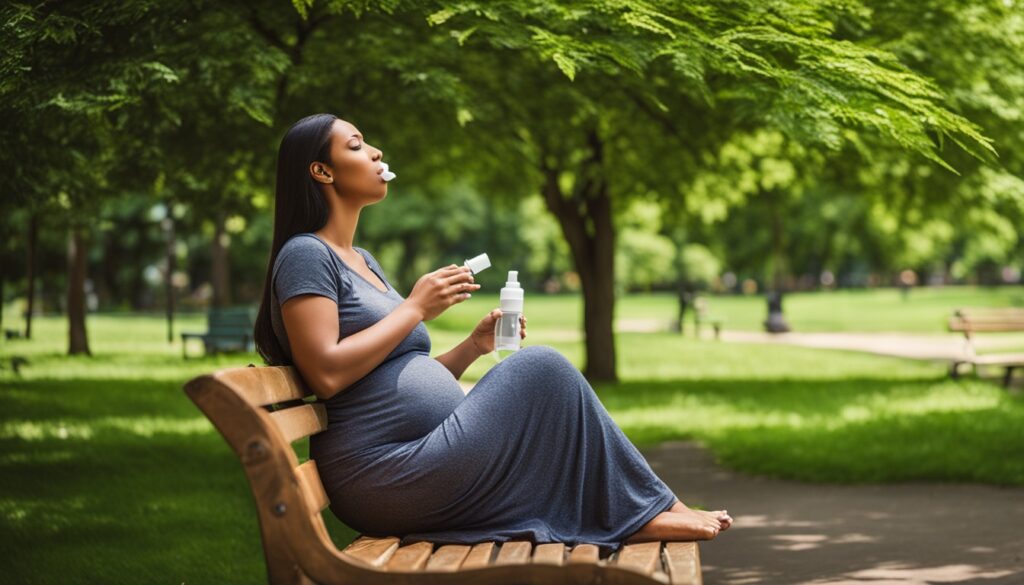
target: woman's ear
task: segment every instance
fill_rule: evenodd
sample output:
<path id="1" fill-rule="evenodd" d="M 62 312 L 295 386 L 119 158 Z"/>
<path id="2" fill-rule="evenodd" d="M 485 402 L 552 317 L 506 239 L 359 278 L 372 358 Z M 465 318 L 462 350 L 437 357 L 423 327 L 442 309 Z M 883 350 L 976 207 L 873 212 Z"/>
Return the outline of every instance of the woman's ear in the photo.
<path id="1" fill-rule="evenodd" d="M 316 181 L 327 184 L 333 183 L 333 179 L 330 170 L 321 162 L 314 161 L 310 166 L 310 171 L 311 175 Z"/>

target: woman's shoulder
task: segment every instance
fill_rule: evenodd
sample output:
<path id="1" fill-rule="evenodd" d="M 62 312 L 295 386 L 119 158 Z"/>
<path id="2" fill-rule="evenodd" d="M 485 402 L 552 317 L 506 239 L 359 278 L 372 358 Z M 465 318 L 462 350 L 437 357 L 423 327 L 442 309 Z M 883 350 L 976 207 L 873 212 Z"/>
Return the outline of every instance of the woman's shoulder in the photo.
<path id="1" fill-rule="evenodd" d="M 312 233 L 300 233 L 292 236 L 283 244 L 278 254 L 278 258 L 287 257 L 297 257 L 305 259 L 315 259 L 330 258 L 329 250 L 323 242 Z"/>
<path id="2" fill-rule="evenodd" d="M 287 265 L 308 270 L 314 266 L 333 273 L 338 272 L 333 252 L 317 237 L 311 233 L 300 233 L 292 236 L 283 244 L 277 255 L 273 268 L 276 273 Z"/>

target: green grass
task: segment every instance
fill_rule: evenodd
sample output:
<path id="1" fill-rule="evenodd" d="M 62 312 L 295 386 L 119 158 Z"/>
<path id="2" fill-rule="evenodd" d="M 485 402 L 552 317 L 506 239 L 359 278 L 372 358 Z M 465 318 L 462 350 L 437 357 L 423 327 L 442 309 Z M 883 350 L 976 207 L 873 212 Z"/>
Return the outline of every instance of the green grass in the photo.
<path id="1" fill-rule="evenodd" d="M 66 357 L 66 323 L 60 318 L 38 318 L 33 341 L 0 342 L 0 363 L 17 354 L 30 360 L 19 379 L 0 369 L 0 546 L 9 554 L 3 581 L 16 583 L 199 582 L 253 583 L 265 580 L 256 516 L 240 463 L 180 388 L 188 378 L 219 368 L 259 362 L 253 354 L 236 354 L 182 362 L 179 342 L 168 344 L 160 317 L 100 315 L 88 318 L 94 358 Z M 598 395 L 628 436 L 640 446 L 671 439 L 698 439 L 710 447 L 723 464 L 746 472 L 823 482 L 965 481 L 1024 486 L 1024 399 L 986 381 L 946 381 L 943 365 L 851 353 L 779 346 L 719 343 L 665 334 L 622 333 L 617 338 L 621 383 L 597 386 Z M 572 333 L 579 304 L 570 297 L 528 299 L 529 344 L 551 344 L 580 366 L 583 346 Z M 493 304 L 493 299 L 474 297 L 430 324 L 434 356 L 456 344 Z M 645 297 L 622 300 L 616 315 L 643 319 L 664 301 Z M 325 511 L 329 530 L 340 547 L 355 535 Z M 476 380 L 495 362 L 486 355 L 471 367 L 465 378 Z M 176 329 L 204 329 L 201 316 L 187 316 Z M 937 313 L 947 298 L 918 314 Z M 795 299 L 787 308 L 795 313 L 800 305 Z"/>

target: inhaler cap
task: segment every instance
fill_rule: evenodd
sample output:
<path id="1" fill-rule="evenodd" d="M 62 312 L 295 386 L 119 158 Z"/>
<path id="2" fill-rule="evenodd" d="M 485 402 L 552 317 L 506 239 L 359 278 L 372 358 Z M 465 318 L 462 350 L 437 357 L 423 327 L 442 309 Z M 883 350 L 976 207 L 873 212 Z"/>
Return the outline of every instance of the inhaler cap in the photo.
<path id="1" fill-rule="evenodd" d="M 491 266 L 488 254 L 484 253 L 465 261 L 465 265 L 471 269 L 472 273 L 476 274 Z"/>

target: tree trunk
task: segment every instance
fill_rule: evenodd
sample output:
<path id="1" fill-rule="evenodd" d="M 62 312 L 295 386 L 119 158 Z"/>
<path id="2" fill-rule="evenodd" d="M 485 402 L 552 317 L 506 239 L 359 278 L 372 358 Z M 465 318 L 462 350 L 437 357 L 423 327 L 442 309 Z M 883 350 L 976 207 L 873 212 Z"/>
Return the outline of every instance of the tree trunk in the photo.
<path id="1" fill-rule="evenodd" d="M 25 330 L 24 337 L 31 340 L 32 328 L 32 321 L 35 308 L 36 254 L 38 239 L 38 217 L 34 212 L 30 217 L 28 228 L 27 245 L 27 268 L 26 272 L 27 290 L 26 294 L 27 298 L 25 317 Z"/>
<path id="2" fill-rule="evenodd" d="M 215 230 L 211 252 L 211 265 L 213 296 L 213 307 L 229 307 L 231 302 L 230 287 L 230 274 L 228 236 L 225 229 L 226 218 L 224 213 L 219 213 L 215 219 Z"/>
<path id="3" fill-rule="evenodd" d="M 173 281 L 173 277 L 176 266 L 175 239 L 174 222 L 171 215 L 172 204 L 167 203 L 168 215 L 162 221 L 162 226 L 165 232 L 166 244 L 166 269 L 165 276 L 167 337 L 168 343 L 173 343 L 174 337 L 173 326 L 175 307 L 175 299 Z"/>
<path id="4" fill-rule="evenodd" d="M 78 354 L 91 355 L 88 342 L 86 327 L 86 304 L 85 287 L 87 263 L 86 240 L 83 227 L 75 225 L 71 228 L 68 246 L 68 266 L 69 272 L 67 298 L 67 312 L 69 327 L 69 356 Z"/>
<path id="5" fill-rule="evenodd" d="M 585 366 L 582 373 L 591 381 L 617 382 L 616 357 L 613 327 L 615 298 L 614 291 L 614 243 L 615 235 L 608 184 L 603 171 L 603 144 L 595 129 L 590 129 L 587 136 L 590 155 L 581 165 L 571 196 L 566 198 L 558 182 L 558 171 L 544 165 L 545 183 L 542 190 L 547 208 L 557 217 L 570 248 L 582 285 L 584 301 Z"/>

